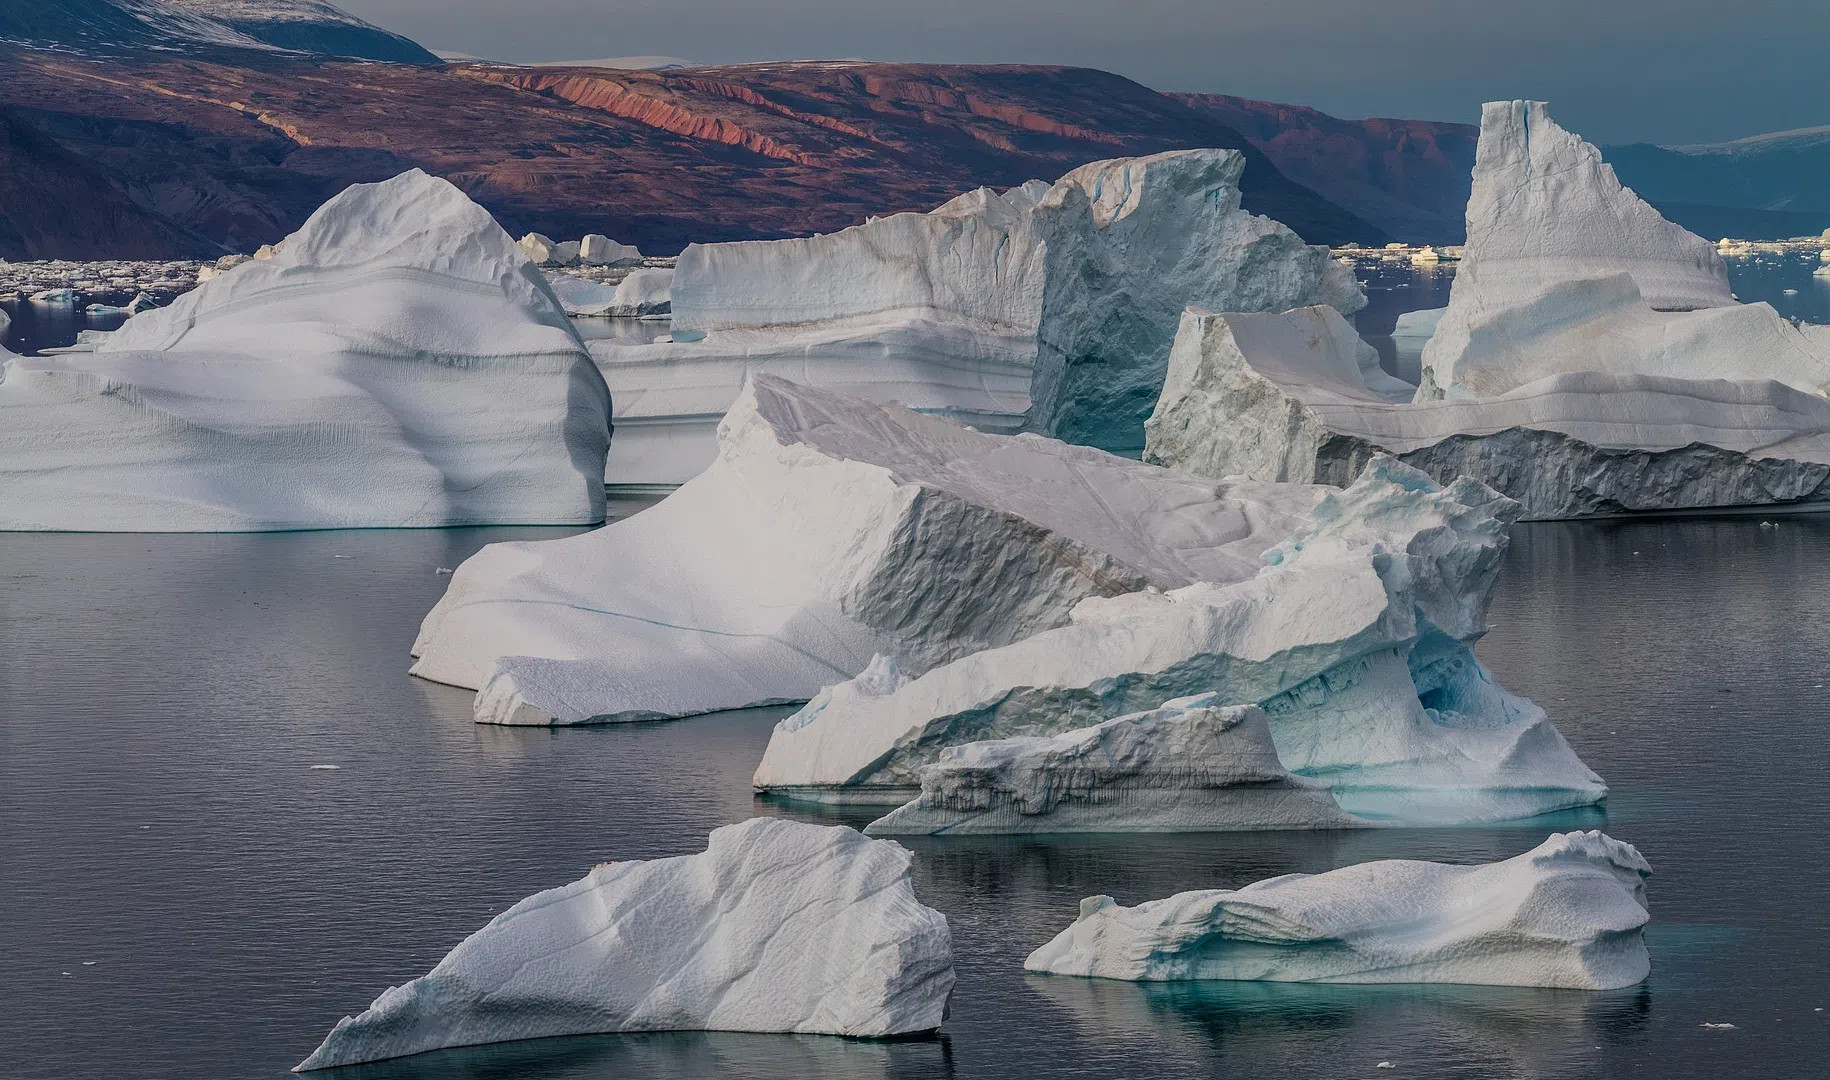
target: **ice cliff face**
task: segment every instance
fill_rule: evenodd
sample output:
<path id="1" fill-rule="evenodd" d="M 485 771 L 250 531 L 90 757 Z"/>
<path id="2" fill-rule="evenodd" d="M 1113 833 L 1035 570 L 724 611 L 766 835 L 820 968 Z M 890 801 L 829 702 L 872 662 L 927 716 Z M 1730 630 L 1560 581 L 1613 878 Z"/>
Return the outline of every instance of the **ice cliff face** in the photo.
<path id="1" fill-rule="evenodd" d="M 213 531 L 337 527 L 394 527 L 497 523 L 589 523 L 604 515 L 600 468 L 609 442 L 609 393 L 544 279 L 486 213 L 448 183 L 415 170 L 380 184 L 354 186 L 327 203 L 269 259 L 246 262 L 163 308 L 138 315 L 91 353 L 8 360 L 0 384 L 0 528 L 57 530 Z"/>
<path id="2" fill-rule="evenodd" d="M 672 285 L 673 340 L 658 345 L 592 344 L 594 354 L 617 396 L 620 432 L 606 479 L 613 484 L 680 483 L 711 463 L 714 426 L 752 371 L 779 374 L 818 386 L 885 400 L 996 432 L 1032 430 L 1106 448 L 1137 449 L 1141 422 L 1156 397 L 1178 314 L 1189 302 L 1274 311 L 1298 303 L 1330 303 L 1350 312 L 1364 303 L 1350 272 L 1276 222 L 1239 210 L 1240 154 L 1229 150 L 1196 150 L 1093 163 L 1050 185 L 1037 181 L 1000 193 L 980 188 L 925 214 L 897 214 L 827 235 L 795 240 L 695 245 L 682 254 Z"/>
<path id="3" fill-rule="evenodd" d="M 480 689 L 478 720 L 547 723 L 651 719 L 806 698 L 863 670 L 875 653 L 893 654 L 911 672 L 1062 625 L 1082 599 L 1250 576 L 1261 551 L 1287 536 L 1322 495 L 1322 489 L 1213 484 L 1093 450 L 1032 436 L 994 436 L 910 411 L 758 374 L 724 419 L 714 466 L 650 510 L 595 533 L 554 541 L 492 545 L 462 565 L 419 633 L 416 675 Z"/>
<path id="4" fill-rule="evenodd" d="M 1359 864 L 1317 875 L 1288 874 L 1232 890 L 1187 892 L 1125 909 L 1107 895 L 1085 899 L 1076 922 L 1028 957 L 1029 971 L 1138 981 L 1237 980 L 1355 983 L 1466 983 L 1603 990 L 1633 985 L 1647 976 L 1650 966 L 1642 929 L 1649 920 L 1644 883 L 1652 869 L 1636 849 L 1597 832 L 1555 834 L 1532 851 L 1504 861 L 1470 867 L 1397 859 Z"/>
<path id="5" fill-rule="evenodd" d="M 937 762 L 921 770 L 921 795 L 869 826 L 872 835 L 927 834 L 1204 831 L 1359 827 L 1369 823 L 1342 812 L 1323 784 L 1294 777 L 1280 762 L 1263 711 L 1253 706 L 1218 707 L 1212 694 L 1168 702 L 1160 708 L 1054 736 L 1033 736 L 970 743 L 943 749 Z"/>
<path id="6" fill-rule="evenodd" d="M 366 1012 L 343 1019 L 297 1072 L 407 1056 L 447 1047 L 576 1034 L 684 1030 L 814 1033 L 874 1038 L 934 1030 L 943 1021 L 954 978 L 946 917 L 918 903 L 910 881 L 910 854 L 894 842 L 867 839 L 851 829 L 755 818 L 713 831 L 705 853 L 674 858 L 601 864 L 575 883 L 528 897 L 462 942 L 425 976 L 385 991 Z"/>
<path id="7" fill-rule="evenodd" d="M 1346 323 L 1322 307 L 1271 314 L 1189 312 L 1182 320 L 1162 395 L 1147 429 L 1146 459 L 1209 476 L 1240 474 L 1263 480 L 1346 483 L 1373 454 L 1389 452 L 1441 479 L 1472 476 L 1521 501 L 1529 518 L 1561 518 L 1645 510 L 1830 500 L 1830 328 L 1793 325 L 1765 304 L 1734 304 L 1712 246 L 1671 224 L 1617 183 L 1594 149 L 1552 123 L 1540 102 L 1487 105 L 1469 215 L 1470 241 L 1447 308 L 1414 321 L 1416 330 L 1436 321 L 1423 352 L 1423 384 L 1407 403 L 1400 384 L 1378 372 Z"/>
<path id="8" fill-rule="evenodd" d="M 1027 429 L 1119 452 L 1134 452 L 1143 446 L 1142 425 L 1159 394 L 1180 313 L 1190 305 L 1241 311 L 1278 311 L 1307 304 L 1326 304 L 1350 315 L 1366 303 L 1350 269 L 1334 260 L 1326 248 L 1307 246 L 1283 224 L 1241 211 L 1239 183 L 1245 160 L 1237 151 L 1184 151 L 1088 164 L 1060 179 L 1039 202 L 1036 226 L 1044 242 L 1049 272 L 1038 331 L 1040 342 Z"/>
<path id="9" fill-rule="evenodd" d="M 1482 631 L 1513 505 L 1470 480 L 1441 489 L 1418 471 L 1381 458 L 1350 488 L 1323 497 L 1253 575 L 1082 601 L 1069 624 L 945 663 L 914 678 L 861 677 L 829 688 L 777 727 L 753 781 L 759 789 L 806 800 L 893 804 L 922 796 L 929 766 L 949 747 L 990 740 L 1061 735 L 1194 695 L 1263 708 L 1282 767 L 1325 785 L 1346 812 L 1382 823 L 1415 824 L 1508 819 L 1597 802 L 1607 789 L 1578 759 L 1538 707 L 1496 685 L 1467 647 Z"/>

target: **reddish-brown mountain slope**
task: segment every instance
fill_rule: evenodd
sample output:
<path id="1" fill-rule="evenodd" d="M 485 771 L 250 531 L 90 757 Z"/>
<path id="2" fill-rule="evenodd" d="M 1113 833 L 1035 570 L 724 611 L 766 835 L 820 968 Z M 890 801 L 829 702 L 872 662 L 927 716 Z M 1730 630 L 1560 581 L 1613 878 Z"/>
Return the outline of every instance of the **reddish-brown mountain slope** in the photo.
<path id="1" fill-rule="evenodd" d="M 454 180 L 509 227 L 571 238 L 593 230 L 664 253 L 689 242 L 831 231 L 881 213 L 930 207 L 970 187 L 1053 178 L 1088 160 L 1190 147 L 1233 146 L 1246 151 L 1245 206 L 1284 221 L 1314 242 L 1383 240 L 1383 232 L 1282 174 L 1246 137 L 1212 115 L 1113 75 L 1085 69 L 844 63 L 770 64 L 657 72 L 351 63 L 227 50 L 188 56 L 127 52 L 101 57 L 0 46 L 0 105 L 95 168 L 148 211 L 235 250 L 282 236 L 340 187 L 419 166 Z"/>
<path id="2" fill-rule="evenodd" d="M 1461 243 L 1465 238 L 1465 209 L 1469 196 L 1478 129 L 1476 125 L 1389 119 L 1343 120 L 1310 108 L 1214 94 L 1167 94 L 1208 114 L 1245 135 L 1291 179 L 1314 190 L 1393 235 L 1415 243 Z"/>

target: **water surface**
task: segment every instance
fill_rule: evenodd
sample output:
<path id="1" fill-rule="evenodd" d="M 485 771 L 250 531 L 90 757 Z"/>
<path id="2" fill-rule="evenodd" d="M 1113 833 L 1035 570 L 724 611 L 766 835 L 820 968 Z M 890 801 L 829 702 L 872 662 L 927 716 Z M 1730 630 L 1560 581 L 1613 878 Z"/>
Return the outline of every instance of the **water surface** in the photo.
<path id="1" fill-rule="evenodd" d="M 405 649 L 452 567 L 486 541 L 562 530 L 474 529 L 207 536 L 0 534 L 0 988 L 0 1075 L 15 1080 L 81 1077 L 279 1079 L 344 1015 L 427 968 L 493 914 L 530 893 L 575 879 L 596 861 L 697 852 L 711 827 L 782 809 L 753 799 L 747 782 L 781 708 L 598 729 L 504 729 L 471 724 L 468 693 L 407 678 Z M 439 1054 L 337 1074 L 354 1078 L 813 1077 L 1341 1077 L 1391 1060 L 1404 1077 L 1822 1076 L 1830 1066 L 1830 870 L 1820 851 L 1830 816 L 1824 779 L 1830 612 L 1830 519 L 1796 516 L 1766 528 L 1755 518 L 1532 525 L 1519 528 L 1483 656 L 1507 684 L 1546 705 L 1583 757 L 1614 785 L 1605 826 L 1652 860 L 1653 973 L 1646 985 L 1608 994 L 1468 987 L 1143 986 L 1022 975 L 1021 959 L 1072 919 L 1082 896 L 1105 892 L 1125 903 L 1386 856 L 1478 861 L 1515 855 L 1542 840 L 1548 825 L 1382 832 L 913 842 L 918 895 L 950 917 L 961 979 L 942 1036 L 884 1046 L 813 1037 L 682 1035 L 566 1039 Z"/>

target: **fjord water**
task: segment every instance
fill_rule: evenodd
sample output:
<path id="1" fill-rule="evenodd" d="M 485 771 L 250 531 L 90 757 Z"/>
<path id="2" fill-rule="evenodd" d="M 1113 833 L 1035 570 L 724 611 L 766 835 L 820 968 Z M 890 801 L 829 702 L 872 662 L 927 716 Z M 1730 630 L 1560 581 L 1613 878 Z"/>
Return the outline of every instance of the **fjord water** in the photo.
<path id="1" fill-rule="evenodd" d="M 940 1037 L 879 1045 L 816 1037 L 706 1034 L 583 1037 L 444 1052 L 335 1074 L 378 1078 L 1215 1076 L 1641 1077 L 1812 1076 L 1830 1067 L 1830 868 L 1820 851 L 1830 818 L 1823 763 L 1830 724 L 1830 517 L 1790 515 L 1520 526 L 1481 654 L 1508 686 L 1537 698 L 1614 790 L 1606 811 L 1506 827 L 1360 833 L 914 840 L 917 894 L 950 917 L 960 977 L 951 1016 Z M 477 529 L 236 535 L 0 535 L 0 1077 L 276 1079 L 384 988 L 422 973 L 463 937 L 522 896 L 578 878 L 593 862 L 696 852 L 716 825 L 788 809 L 753 799 L 747 782 L 781 708 L 600 729 L 504 729 L 471 724 L 468 693 L 408 678 L 406 647 L 454 565 L 485 542 L 562 530 Z M 1082 896 L 1109 892 L 1124 903 L 1383 857 L 1486 861 L 1526 851 L 1554 827 L 1602 825 L 1651 859 L 1651 979 L 1611 994 L 1498 988 L 1128 984 L 1023 975 L 1022 958 L 1072 919 Z"/>

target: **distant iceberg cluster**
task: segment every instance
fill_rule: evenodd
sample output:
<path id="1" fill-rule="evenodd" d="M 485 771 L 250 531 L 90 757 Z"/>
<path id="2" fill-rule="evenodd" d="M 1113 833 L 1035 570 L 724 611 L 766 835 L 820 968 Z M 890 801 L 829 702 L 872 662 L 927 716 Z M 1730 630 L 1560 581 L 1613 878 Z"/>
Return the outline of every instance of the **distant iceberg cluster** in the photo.
<path id="1" fill-rule="evenodd" d="M 1609 790 L 1534 702 L 1503 687 L 1476 657 L 1514 520 L 1644 508 L 1810 500 L 1830 492 L 1830 340 L 1759 305 L 1735 304 L 1714 247 L 1662 220 L 1535 102 L 1486 107 L 1466 247 L 1448 308 L 1403 320 L 1424 351 L 1421 387 L 1387 374 L 1347 320 L 1365 301 L 1348 267 L 1275 221 L 1240 210 L 1241 153 L 1192 149 L 1118 160 L 809 238 L 692 246 L 670 267 L 604 237 L 513 239 L 454 186 L 416 171 L 345 191 L 281 243 L 210 266 L 200 288 L 73 349 L 3 360 L 0 381 L 0 528 L 171 531 L 601 522 L 608 484 L 672 492 L 642 513 L 566 539 L 491 544 L 459 566 L 413 642 L 413 675 L 473 690 L 476 722 L 542 726 L 669 720 L 758 705 L 796 705 L 773 729 L 751 783 L 785 811 L 869 807 L 865 832 L 764 817 L 714 830 L 701 854 L 607 865 L 507 909 L 431 968 L 335 1026 L 301 1071 L 544 1035 L 674 1030 L 771 1031 L 888 1039 L 940 1027 L 956 977 L 947 918 L 915 898 L 912 853 L 887 837 L 1409 828 L 1514 821 L 1601 805 Z M 1555 835 L 1519 857 L 1477 867 L 1392 859 L 1122 906 L 1099 896 L 1027 962 L 1033 972 L 1132 980 L 1434 981 L 1604 989 L 1644 979 L 1647 863 L 1633 847 L 1596 832 Z M 580 336 L 584 318 L 668 319 L 659 341 Z"/>
<path id="2" fill-rule="evenodd" d="M 1680 229 L 1620 184 L 1595 148 L 1554 124 L 1542 102 L 1512 101 L 1485 105 L 1468 214 L 1468 240 L 1446 310 L 1418 314 L 1401 330 L 1428 337 L 1415 393 L 1378 370 L 1371 350 L 1333 313 L 1318 307 L 1266 315 L 1215 309 L 1184 314 L 1161 398 L 1149 423 L 1147 459 L 1209 475 L 1344 484 L 1374 453 L 1391 453 L 1439 478 L 1475 477 L 1521 502 L 1528 518 L 1567 518 L 1619 512 L 1827 501 L 1830 493 L 1830 327 L 1793 324 L 1768 305 L 1736 303 L 1715 245 Z"/>

